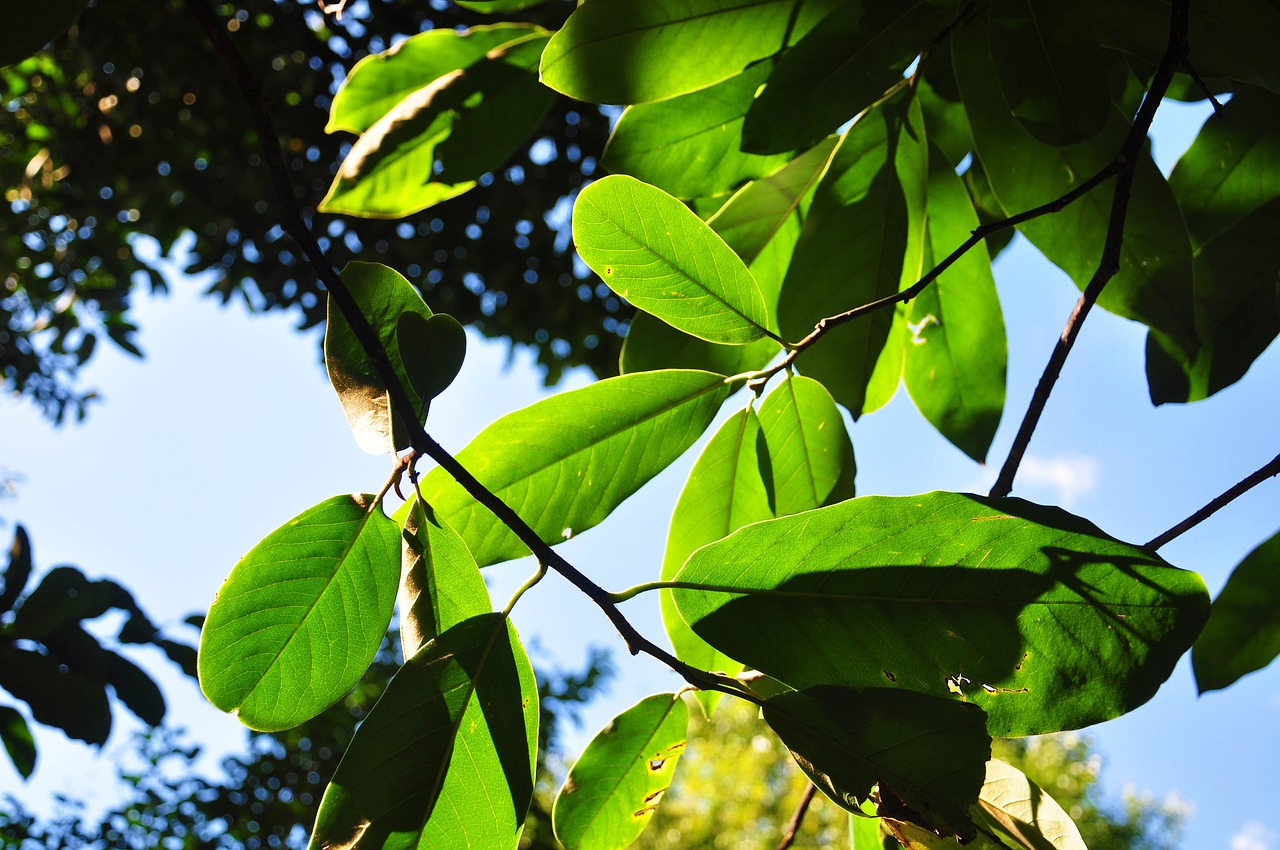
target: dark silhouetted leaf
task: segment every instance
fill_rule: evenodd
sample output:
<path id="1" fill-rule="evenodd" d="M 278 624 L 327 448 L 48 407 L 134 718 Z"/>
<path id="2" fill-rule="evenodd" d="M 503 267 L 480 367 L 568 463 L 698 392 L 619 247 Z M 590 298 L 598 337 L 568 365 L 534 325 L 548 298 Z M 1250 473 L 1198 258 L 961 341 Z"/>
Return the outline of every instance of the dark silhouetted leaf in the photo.
<path id="1" fill-rule="evenodd" d="M 0 687 L 27 704 L 35 722 L 60 729 L 70 737 L 98 746 L 103 745 L 109 736 L 112 720 L 109 702 L 104 683 L 61 667 L 57 659 L 32 651 L 23 650 L 7 644 L 0 644 Z"/>
<path id="2" fill-rule="evenodd" d="M 37 755 L 35 742 L 25 718 L 17 710 L 10 706 L 0 706 L 0 739 L 15 769 L 25 779 L 29 778 L 34 769 Z"/>
<path id="3" fill-rule="evenodd" d="M 446 389 L 456 377 L 464 361 L 466 348 L 466 335 L 461 325 L 448 314 L 436 314 L 424 319 L 420 313 L 410 310 L 401 314 L 397 322 L 396 339 L 401 362 L 407 374 L 411 388 L 421 401 L 428 402 Z"/>
<path id="4" fill-rule="evenodd" d="M 1199 693 L 1227 687 L 1243 676 L 1269 665 L 1280 652 L 1280 533 L 1257 547 L 1238 564 L 1214 602 L 1208 624 L 1193 647 L 1192 662 Z"/>
<path id="5" fill-rule="evenodd" d="M 10 548 L 8 565 L 3 575 L 3 589 L 0 593 L 0 615 L 10 611 L 24 590 L 33 568 L 30 539 L 24 527 L 17 524 L 14 533 L 14 538 Z"/>
<path id="6" fill-rule="evenodd" d="M 4 38 L 0 43 L 0 67 L 15 64 L 39 51 L 52 40 L 69 28 L 87 5 L 87 0 L 48 0 L 40 3 L 24 2 L 12 4 L 6 9 Z"/>

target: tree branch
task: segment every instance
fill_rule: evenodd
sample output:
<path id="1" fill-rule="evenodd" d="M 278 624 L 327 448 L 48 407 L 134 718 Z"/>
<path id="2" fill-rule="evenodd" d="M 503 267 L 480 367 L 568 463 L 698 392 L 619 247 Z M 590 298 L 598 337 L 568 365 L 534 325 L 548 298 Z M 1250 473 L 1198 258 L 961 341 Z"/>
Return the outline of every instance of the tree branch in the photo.
<path id="1" fill-rule="evenodd" d="M 1280 474 L 1280 454 L 1271 461 L 1228 489 L 1185 519 L 1145 544 L 1146 549 L 1157 550 L 1197 525 L 1246 492 L 1266 480 Z"/>
<path id="2" fill-rule="evenodd" d="M 1014 478 L 1053 388 L 1086 318 L 1108 282 L 1119 270 L 1124 227 L 1134 179 L 1152 121 L 1176 70 L 1186 57 L 1188 49 L 1189 0 L 1176 0 L 1172 3 L 1169 38 L 1166 50 L 1128 135 L 1113 163 L 1120 167 L 1113 199 L 1103 251 L 1098 267 L 1073 309 L 1037 386 L 1007 458 L 989 495 L 993 497 L 1007 496 L 1011 490 Z"/>
<path id="3" fill-rule="evenodd" d="M 788 850 L 794 842 L 801 824 L 808 810 L 817 789 L 813 782 L 807 780 L 805 789 L 790 820 L 785 828 L 781 839 L 775 850 Z"/>
<path id="4" fill-rule="evenodd" d="M 259 82 L 228 36 L 224 26 L 207 4 L 207 0 L 186 0 L 186 4 L 202 27 L 208 39 L 230 71 L 250 111 L 276 197 L 281 205 L 281 228 L 301 247 L 329 294 L 342 313 L 387 391 L 393 415 L 402 415 L 415 453 L 430 457 L 513 532 L 545 566 L 560 574 L 586 595 L 603 611 L 622 637 L 632 655 L 642 652 L 662 661 L 696 687 L 722 691 L 757 703 L 759 698 L 742 690 L 733 679 L 692 667 L 643 636 L 621 612 L 608 593 L 561 557 L 509 506 L 483 485 L 435 440 L 428 435 L 416 417 L 405 417 L 399 412 L 415 410 L 406 389 L 400 383 L 386 349 L 310 230 L 295 196 L 268 102 Z"/>

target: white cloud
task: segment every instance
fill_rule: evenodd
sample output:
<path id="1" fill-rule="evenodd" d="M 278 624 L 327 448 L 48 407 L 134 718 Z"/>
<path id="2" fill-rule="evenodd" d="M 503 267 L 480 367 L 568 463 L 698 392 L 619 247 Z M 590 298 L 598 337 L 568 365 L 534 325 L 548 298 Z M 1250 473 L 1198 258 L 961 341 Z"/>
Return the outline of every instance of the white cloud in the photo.
<path id="1" fill-rule="evenodd" d="M 1273 830 L 1268 829 L 1266 825 L 1258 821 L 1247 821 L 1231 839 L 1230 846 L 1231 850 L 1270 850 L 1278 836 Z"/>
<path id="2" fill-rule="evenodd" d="M 1100 466 L 1095 458 L 1083 455 L 1048 458 L 1029 455 L 1023 459 L 1018 472 L 1017 483 L 1022 486 L 1038 486 L 1056 491 L 1056 502 L 1070 508 L 1080 497 L 1095 491 L 1098 482 Z"/>

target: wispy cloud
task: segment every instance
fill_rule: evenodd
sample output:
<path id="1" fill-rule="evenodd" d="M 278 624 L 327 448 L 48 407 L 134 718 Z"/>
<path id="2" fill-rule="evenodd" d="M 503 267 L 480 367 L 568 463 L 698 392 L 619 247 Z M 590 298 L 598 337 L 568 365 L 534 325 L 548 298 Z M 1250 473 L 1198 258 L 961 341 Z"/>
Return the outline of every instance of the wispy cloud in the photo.
<path id="1" fill-rule="evenodd" d="M 1270 850 L 1278 837 L 1276 833 L 1260 821 L 1247 821 L 1231 839 L 1230 846 L 1231 850 Z"/>
<path id="2" fill-rule="evenodd" d="M 1101 464 L 1095 458 L 1085 455 L 1066 455 L 1054 457 L 1027 455 L 1023 459 L 1019 467 L 1016 483 L 1017 494 L 1044 501 L 1043 495 L 1049 495 L 1052 502 L 1070 508 L 1082 497 L 1097 489 Z M 989 488 L 996 478 L 996 470 L 987 466 L 983 471 L 983 489 Z"/>

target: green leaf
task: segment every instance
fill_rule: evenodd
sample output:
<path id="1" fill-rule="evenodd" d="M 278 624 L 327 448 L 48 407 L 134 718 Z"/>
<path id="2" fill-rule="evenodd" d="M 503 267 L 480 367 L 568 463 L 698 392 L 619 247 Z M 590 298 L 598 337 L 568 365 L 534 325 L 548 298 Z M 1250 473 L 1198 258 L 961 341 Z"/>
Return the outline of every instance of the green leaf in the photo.
<path id="1" fill-rule="evenodd" d="M 733 195 L 707 222 L 748 266 L 761 289 L 770 316 L 776 314 L 778 295 L 817 185 L 824 172 L 841 137 L 833 135 L 825 139 L 770 176 L 750 183 Z"/>
<path id="2" fill-rule="evenodd" d="M 1197 0 L 1191 4 L 1188 40 L 1190 48 L 1188 62 L 1204 78 L 1227 78 L 1266 87 L 1280 93 L 1280 59 L 1274 47 L 1280 40 L 1280 10 L 1267 0 L 1236 0 L 1226 3 L 1209 0 Z M 1170 0 L 1128 0 L 1118 3 L 1107 0 L 1086 0 L 1082 5 L 1091 19 L 1092 26 L 1101 44 L 1139 56 L 1153 66 L 1159 62 L 1166 48 L 1170 17 Z"/>
<path id="3" fill-rule="evenodd" d="M 456 625 L 425 646 L 402 667 L 358 729 L 322 799 L 310 845 L 313 850 L 336 847 L 417 848 L 484 848 L 515 850 L 532 795 L 538 732 L 538 691 L 534 674 L 514 628 L 499 614 L 485 614 Z"/>
<path id="4" fill-rule="evenodd" d="M 109 701 L 104 683 L 72 670 L 55 656 L 18 648 L 9 642 L 0 643 L 0 688 L 27 704 L 34 720 L 40 724 L 60 729 L 69 737 L 101 747 L 109 737 L 112 721 Z"/>
<path id="5" fill-rule="evenodd" d="M 978 802 L 979 812 L 1012 838 L 1019 846 L 1032 850 L 1087 850 L 1079 830 L 1071 818 L 1052 797 L 1015 767 L 1000 761 L 993 759 L 987 762 L 984 782 Z"/>
<path id="6" fill-rule="evenodd" d="M 198 661 L 201 687 L 207 698 L 222 711 L 235 711 L 243 724 L 262 732 L 290 728 L 314 716 L 349 690 L 370 665 L 391 619 L 399 576 L 400 548 L 398 526 L 381 512 L 380 499 L 368 493 L 328 498 L 268 535 L 237 563 L 221 587 L 202 630 Z"/>
<path id="7" fill-rule="evenodd" d="M 638 312 L 631 318 L 620 356 L 620 373 L 625 374 L 675 368 L 697 369 L 727 375 L 735 375 L 764 368 L 780 350 L 779 344 L 768 337 L 745 345 L 724 345 L 710 342 L 685 334 L 648 313 Z"/>
<path id="8" fill-rule="evenodd" d="M 528 24 L 502 23 L 497 25 L 479 26 L 461 31 L 445 28 L 434 29 L 409 37 L 386 51 L 364 57 L 354 65 L 334 97 L 326 132 L 346 131 L 357 134 L 364 133 L 410 95 L 453 72 L 468 68 L 483 59 L 491 50 L 545 31 Z"/>
<path id="9" fill-rule="evenodd" d="M 692 552 L 706 544 L 721 539 L 744 525 L 773 517 L 766 482 L 769 459 L 759 421 L 753 408 L 748 406 L 726 421 L 708 443 L 691 470 L 675 508 L 669 530 L 660 577 L 664 582 L 673 579 Z M 667 634 L 677 657 L 694 667 L 735 676 L 743 670 L 742 664 L 719 652 L 692 632 L 676 608 L 668 589 L 660 591 L 660 607 Z M 709 716 L 722 697 L 719 692 L 705 691 L 696 695 Z"/>
<path id="10" fill-rule="evenodd" d="M 1222 590 L 1214 601 L 1208 624 L 1193 647 L 1192 662 L 1199 693 L 1227 687 L 1243 676 L 1269 665 L 1280 652 L 1280 533 L 1253 550 L 1236 566 Z"/>
<path id="11" fill-rule="evenodd" d="M 423 645 L 464 620 L 490 612 L 492 607 L 486 586 L 474 559 L 466 545 L 453 529 L 439 519 L 430 505 L 412 497 L 404 506 L 403 545 L 403 576 L 399 596 L 401 642 L 405 658 L 412 657 Z"/>
<path id="12" fill-rule="evenodd" d="M 684 452 L 706 430 L 729 391 L 722 375 L 696 371 L 670 370 L 623 375 L 546 399 L 491 423 L 456 458 L 488 489 L 518 511 L 545 542 L 555 543 L 598 524 L 622 501 Z M 438 467 L 425 476 L 421 490 L 424 499 L 461 535 L 482 567 L 528 554 L 526 548 L 511 531 Z"/>
<path id="13" fill-rule="evenodd" d="M 900 104 L 887 104 L 870 112 L 844 135 L 819 186 L 797 242 L 779 298 L 778 319 L 784 338 L 795 341 L 810 333 L 818 321 L 897 292 L 905 269 L 920 263 L 906 263 L 911 223 L 908 201 L 894 165 L 903 122 Z M 857 418 L 867 409 L 867 386 L 890 333 L 894 311 L 884 310 L 835 328 L 798 360 L 800 371 L 823 382 L 833 396 Z"/>
<path id="14" fill-rule="evenodd" d="M 978 798 L 991 745 L 983 712 L 974 705 L 892 688 L 872 688 L 862 691 L 839 687 L 820 686 L 773 696 L 763 704 L 764 718 L 793 753 L 799 765 L 815 784 L 835 802 L 849 810 L 861 812 L 861 804 L 878 783 L 881 798 L 891 795 L 911 809 L 920 824 L 945 835 L 959 835 L 964 842 L 975 834 L 967 810 Z"/>
<path id="15" fill-rule="evenodd" d="M 579 194 L 573 213 L 573 234 L 578 253 L 609 287 L 637 307 L 690 334 L 711 342 L 743 345 L 770 334 L 770 321 L 762 293 L 744 264 L 712 229 L 681 203 L 663 191 L 627 176 L 613 175 L 592 183 Z"/>
<path id="16" fill-rule="evenodd" d="M 614 718 L 590 742 L 569 773 L 555 801 L 552 816 L 555 836 L 567 850 L 619 850 L 631 844 L 643 831 L 672 780 L 680 756 L 686 744 L 689 712 L 683 700 L 674 693 L 651 695 Z"/>
<path id="17" fill-rule="evenodd" d="M 943 152 L 949 163 L 954 167 L 959 166 L 973 149 L 973 140 L 966 113 L 957 93 L 952 97 L 950 91 L 945 97 L 943 92 L 954 88 L 955 84 L 949 44 L 931 52 L 924 77 L 916 83 L 916 97 L 920 102 L 930 142 Z"/>
<path id="18" fill-rule="evenodd" d="M 0 739 L 15 769 L 25 779 L 29 778 L 34 769 L 37 754 L 35 742 L 25 718 L 12 706 L 0 706 Z"/>
<path id="19" fill-rule="evenodd" d="M 87 5 L 87 0 L 50 0 L 50 2 L 23 2 L 7 4 L 5 19 L 5 36 L 0 42 L 0 68 L 17 63 L 40 51 L 51 41 L 69 28 Z"/>
<path id="20" fill-rule="evenodd" d="M 1147 375 L 1152 403 L 1201 401 L 1239 380 L 1280 333 L 1280 319 L 1275 290 L 1280 261 L 1280 252 L 1275 245 L 1275 234 L 1280 231 L 1280 200 L 1273 200 L 1222 230 L 1198 251 L 1195 261 L 1196 320 L 1199 343 L 1188 352 L 1173 340 L 1151 330 L 1147 346 Z"/>
<path id="21" fill-rule="evenodd" d="M 694 553 L 676 578 L 702 587 L 673 590 L 680 614 L 704 640 L 750 666 L 799 689 L 827 683 L 859 688 L 890 685 L 942 696 L 952 694 L 984 708 L 991 735 L 1026 735 L 1076 728 L 1122 714 L 1148 700 L 1204 625 L 1208 611 L 1206 591 L 1199 575 L 1171 568 L 1156 555 L 1111 539 L 1090 523 L 1059 510 L 1012 499 L 988 499 L 947 492 L 910 497 L 863 497 L 799 515 L 751 525 Z"/>
<path id="22" fill-rule="evenodd" d="M 348 152 L 319 210 L 372 218 L 401 218 L 469 190 L 482 175 L 499 167 L 540 122 L 554 99 L 553 93 L 539 84 L 534 71 L 549 34 L 542 31 L 496 47 L 467 67 L 454 70 L 407 94 L 363 133 Z"/>
<path id="23" fill-rule="evenodd" d="M 787 163 L 792 155 L 790 151 L 765 157 L 741 152 L 742 123 L 755 94 L 770 73 L 772 62 L 760 62 L 717 85 L 671 99 L 628 107 L 613 130 L 600 162 L 610 172 L 628 174 L 680 198 L 712 196 L 728 192 L 747 180 L 766 176 Z"/>
<path id="24" fill-rule="evenodd" d="M 1005 396 L 1007 345 L 1000 303 L 985 246 L 980 244 L 963 256 L 909 304 L 906 326 L 911 335 L 905 350 L 905 384 L 915 404 L 930 423 L 951 442 L 976 461 L 984 462 L 1002 413 Z M 965 187 L 940 150 L 934 149 L 930 158 L 926 265 L 931 268 L 961 245 L 980 224 Z"/>
<path id="25" fill-rule="evenodd" d="M 426 318 L 411 309 L 400 314 L 396 322 L 396 340 L 399 357 L 407 375 L 410 389 L 424 402 L 429 402 L 446 389 L 457 376 L 465 359 L 466 343 L 465 331 L 455 318 L 446 314 L 436 314 Z"/>
<path id="26" fill-rule="evenodd" d="M 458 6 L 484 14 L 505 14 L 519 11 L 544 4 L 548 0 L 453 0 Z"/>
<path id="27" fill-rule="evenodd" d="M 953 61 L 980 159 L 999 204 L 1013 214 L 1054 200 L 1093 176 L 1114 158 L 1130 128 L 1130 120 L 1114 106 L 1102 131 L 1084 143 L 1063 147 L 1048 146 L 1034 139 L 1010 113 L 1001 93 L 989 47 L 980 21 L 956 30 L 952 40 Z M 1109 281 L 1097 303 L 1105 309 L 1157 329 L 1188 347 L 1194 343 L 1191 246 L 1175 197 L 1146 151 L 1137 164 L 1127 216 L 1118 274 Z M 1085 287 L 1097 269 L 1108 227 L 1115 181 L 1109 181 L 1059 212 L 1030 221 L 1018 227 L 1047 258 L 1068 273 L 1080 288 Z"/>
<path id="28" fill-rule="evenodd" d="M 1081 10 L 1073 2 L 1036 3 L 1031 0 L 993 0 L 988 15 L 990 50 L 1003 95 L 1014 116 L 1033 137 L 1047 145 L 1063 146 L 1085 141 L 1102 131 L 1112 109 L 1105 56 Z"/>
<path id="29" fill-rule="evenodd" d="M 850 813 L 849 818 L 852 850 L 899 850 L 899 845 L 891 838 L 883 834 L 880 819 L 874 815 L 875 809 L 874 804 L 869 801 L 862 805 L 862 815 Z"/>
<path id="30" fill-rule="evenodd" d="M 1204 123 L 1194 142 L 1179 160 L 1169 179 L 1194 241 L 1201 246 L 1280 194 L 1280 96 L 1264 90 L 1244 88 Z"/>
<path id="31" fill-rule="evenodd" d="M 33 568 L 30 539 L 23 525 L 15 525 L 14 535 L 9 554 L 9 561 L 3 576 L 3 590 L 0 590 L 0 614 L 6 613 L 12 609 L 25 588 Z"/>
<path id="32" fill-rule="evenodd" d="M 394 270 L 376 263 L 350 262 L 341 272 L 342 279 L 390 357 L 398 379 L 419 409 L 408 413 L 398 411 L 393 420 L 387 389 L 345 317 L 330 297 L 324 343 L 325 360 L 330 381 L 338 395 L 348 422 L 361 449 L 372 454 L 400 451 L 410 445 L 407 428 L 400 417 L 406 415 L 420 422 L 426 406 L 415 398 L 414 383 L 400 356 L 397 339 L 403 313 L 412 312 L 429 321 L 433 314 L 407 279 Z M 414 373 L 419 384 L 432 383 L 423 377 L 431 370 L 415 364 Z"/>
<path id="33" fill-rule="evenodd" d="M 791 515 L 854 497 L 854 478 L 856 471 L 853 447 L 834 399 L 821 383 L 802 376 L 789 376 L 764 399 L 759 415 L 769 457 L 771 501 L 776 516 Z"/>
<path id="34" fill-rule="evenodd" d="M 917 0 L 898 0 L 886 3 L 844 3 L 786 52 L 748 113 L 743 130 L 743 149 L 758 153 L 778 153 L 803 147 L 832 132 L 880 99 L 892 86 L 901 82 L 906 68 L 943 29 L 955 14 L 953 4 Z"/>
<path id="35" fill-rule="evenodd" d="M 979 159 L 973 159 L 970 166 L 961 177 L 982 225 L 1006 219 L 1008 213 L 1001 205 L 991 188 L 989 179 Z M 991 235 L 984 240 L 992 262 L 1011 241 L 1016 232 L 1014 228 L 1007 228 Z"/>
<path id="36" fill-rule="evenodd" d="M 543 84 L 571 97 L 594 103 L 631 104 L 662 100 L 706 88 L 741 73 L 750 63 L 769 57 L 798 40 L 838 4 L 839 0 L 632 0 L 607 0 L 580 4 L 548 45 L 542 58 L 541 73 Z M 619 66 L 627 68 L 627 74 L 618 73 Z"/>

